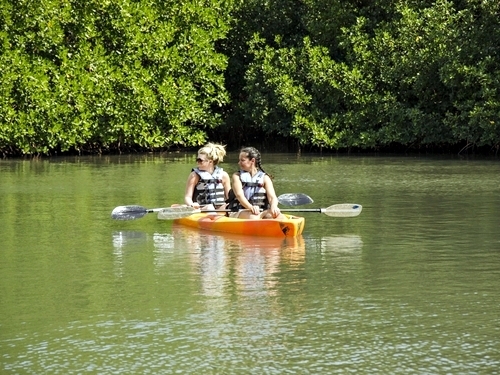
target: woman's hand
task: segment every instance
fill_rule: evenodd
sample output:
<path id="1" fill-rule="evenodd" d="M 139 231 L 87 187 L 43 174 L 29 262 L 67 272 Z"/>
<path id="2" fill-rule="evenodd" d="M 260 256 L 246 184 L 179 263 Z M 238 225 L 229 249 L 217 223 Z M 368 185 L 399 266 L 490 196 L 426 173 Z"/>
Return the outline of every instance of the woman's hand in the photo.
<path id="1" fill-rule="evenodd" d="M 271 213 L 273 218 L 274 218 L 278 217 L 281 213 L 280 209 L 276 206 L 272 207 L 271 206 L 270 211 Z"/>
<path id="2" fill-rule="evenodd" d="M 251 209 L 250 208 L 252 214 L 255 215 L 259 215 L 260 213 L 260 207 L 258 206 L 252 206 Z"/>

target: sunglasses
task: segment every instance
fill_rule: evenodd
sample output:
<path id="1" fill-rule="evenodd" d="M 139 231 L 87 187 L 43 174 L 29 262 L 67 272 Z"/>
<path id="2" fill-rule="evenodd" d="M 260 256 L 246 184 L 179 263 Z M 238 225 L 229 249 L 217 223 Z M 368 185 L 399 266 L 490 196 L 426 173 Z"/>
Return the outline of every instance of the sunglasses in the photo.
<path id="1" fill-rule="evenodd" d="M 208 160 L 203 159 L 199 158 L 198 159 L 197 157 L 196 162 L 199 163 L 207 162 Z"/>

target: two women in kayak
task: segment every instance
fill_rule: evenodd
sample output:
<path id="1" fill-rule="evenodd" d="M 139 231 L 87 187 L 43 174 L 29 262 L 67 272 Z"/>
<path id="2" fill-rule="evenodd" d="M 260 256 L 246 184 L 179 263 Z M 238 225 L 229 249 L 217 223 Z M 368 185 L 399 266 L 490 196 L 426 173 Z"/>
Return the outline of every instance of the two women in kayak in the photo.
<path id="1" fill-rule="evenodd" d="M 248 219 L 273 218 L 282 218 L 272 180 L 272 176 L 266 173 L 261 165 L 261 154 L 255 147 L 245 147 L 240 150 L 238 164 L 240 169 L 232 175 L 231 182 L 228 174 L 218 165 L 226 155 L 225 146 L 210 143 L 199 149 L 197 157 L 197 167 L 192 169 L 187 181 L 185 193 L 185 205 L 206 210 L 217 209 L 230 209 L 229 216 Z"/>

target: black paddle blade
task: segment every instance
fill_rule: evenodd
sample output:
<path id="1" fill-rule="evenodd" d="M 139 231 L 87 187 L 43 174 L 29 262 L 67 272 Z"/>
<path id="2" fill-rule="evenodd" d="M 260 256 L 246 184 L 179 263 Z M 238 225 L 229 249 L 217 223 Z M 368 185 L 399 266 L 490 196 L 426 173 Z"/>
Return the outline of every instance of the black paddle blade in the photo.
<path id="1" fill-rule="evenodd" d="M 114 209 L 111 214 L 112 219 L 119 220 L 133 220 L 144 217 L 148 213 L 147 209 L 141 206 L 137 205 L 130 205 L 128 206 L 119 206 Z"/>
<path id="2" fill-rule="evenodd" d="M 283 205 L 290 206 L 295 206 L 313 203 L 314 202 L 312 198 L 305 194 L 299 193 L 287 193 L 279 196 L 278 199 L 279 203 Z"/>

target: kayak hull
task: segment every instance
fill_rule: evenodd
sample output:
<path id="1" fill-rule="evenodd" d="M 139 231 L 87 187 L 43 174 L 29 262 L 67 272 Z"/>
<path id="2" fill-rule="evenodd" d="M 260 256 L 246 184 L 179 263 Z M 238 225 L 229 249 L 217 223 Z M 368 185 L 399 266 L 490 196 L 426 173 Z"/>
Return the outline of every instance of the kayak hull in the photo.
<path id="1" fill-rule="evenodd" d="M 230 233 L 244 235 L 274 237 L 295 237 L 301 235 L 306 221 L 303 217 L 292 215 L 284 215 L 285 219 L 260 219 L 254 220 L 233 218 L 222 215 L 209 215 L 205 213 L 196 213 L 186 217 L 175 219 L 174 223 L 194 228 L 218 232 Z"/>

